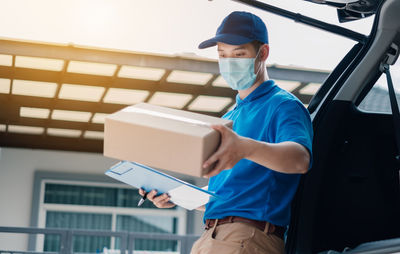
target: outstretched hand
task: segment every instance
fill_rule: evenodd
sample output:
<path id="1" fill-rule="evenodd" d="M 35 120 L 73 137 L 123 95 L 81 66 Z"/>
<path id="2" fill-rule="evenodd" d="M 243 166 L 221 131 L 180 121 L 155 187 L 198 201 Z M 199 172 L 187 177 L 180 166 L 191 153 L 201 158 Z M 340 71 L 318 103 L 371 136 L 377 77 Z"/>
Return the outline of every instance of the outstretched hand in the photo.
<path id="1" fill-rule="evenodd" d="M 216 131 L 220 132 L 221 136 L 221 142 L 219 147 L 216 152 L 207 159 L 203 164 L 203 168 L 206 168 L 215 163 L 215 167 L 203 176 L 208 177 L 214 176 L 218 174 L 223 170 L 227 169 L 231 169 L 238 161 L 246 157 L 246 152 L 244 148 L 245 141 L 246 139 L 236 134 L 235 132 L 223 125 L 212 125 L 211 127 Z"/>

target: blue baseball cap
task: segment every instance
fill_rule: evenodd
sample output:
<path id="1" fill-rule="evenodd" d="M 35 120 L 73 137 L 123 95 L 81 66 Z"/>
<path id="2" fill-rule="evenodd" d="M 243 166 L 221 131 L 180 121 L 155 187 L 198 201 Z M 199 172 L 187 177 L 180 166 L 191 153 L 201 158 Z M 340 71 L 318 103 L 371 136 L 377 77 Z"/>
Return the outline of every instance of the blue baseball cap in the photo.
<path id="1" fill-rule="evenodd" d="M 248 43 L 252 41 L 259 41 L 263 43 L 268 44 L 268 34 L 267 29 L 263 21 L 257 16 L 251 13 L 235 11 L 230 14 L 223 20 L 221 24 L 218 28 L 215 37 L 214 37 L 199 44 L 199 49 L 202 49 L 214 46 L 219 42 L 234 45 L 239 45 Z"/>

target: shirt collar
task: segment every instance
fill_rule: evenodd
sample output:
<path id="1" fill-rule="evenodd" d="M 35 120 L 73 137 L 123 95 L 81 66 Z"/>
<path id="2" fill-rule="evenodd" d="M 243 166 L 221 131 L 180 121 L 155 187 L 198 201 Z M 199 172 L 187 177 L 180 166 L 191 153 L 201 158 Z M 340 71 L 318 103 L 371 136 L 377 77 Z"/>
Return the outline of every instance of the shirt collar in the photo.
<path id="1" fill-rule="evenodd" d="M 274 80 L 267 80 L 261 84 L 253 91 L 247 96 L 242 100 L 239 96 L 239 94 L 236 95 L 236 104 L 238 105 L 245 104 L 245 103 L 253 101 L 263 96 L 269 92 L 276 86 Z"/>

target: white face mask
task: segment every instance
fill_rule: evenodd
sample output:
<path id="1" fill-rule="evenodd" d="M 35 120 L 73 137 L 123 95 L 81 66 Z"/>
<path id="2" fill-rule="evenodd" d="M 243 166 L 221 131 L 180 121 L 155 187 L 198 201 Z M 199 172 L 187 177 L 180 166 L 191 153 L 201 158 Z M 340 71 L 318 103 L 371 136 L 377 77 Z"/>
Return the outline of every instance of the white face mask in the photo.
<path id="1" fill-rule="evenodd" d="M 255 58 L 219 58 L 219 66 L 220 72 L 222 76 L 232 89 L 237 90 L 244 90 L 250 88 L 254 84 L 256 80 L 257 74 L 254 73 L 256 56 Z"/>

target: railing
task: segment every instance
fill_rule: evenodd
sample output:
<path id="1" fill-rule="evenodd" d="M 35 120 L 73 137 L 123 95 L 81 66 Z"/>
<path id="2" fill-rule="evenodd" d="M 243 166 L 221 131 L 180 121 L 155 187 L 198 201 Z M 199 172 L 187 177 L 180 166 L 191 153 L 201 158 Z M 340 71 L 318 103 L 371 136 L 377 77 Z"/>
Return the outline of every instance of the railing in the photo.
<path id="1" fill-rule="evenodd" d="M 170 234 L 148 233 L 126 232 L 102 231 L 83 230 L 65 229 L 35 228 L 27 227 L 0 227 L 0 233 L 12 233 L 31 234 L 54 235 L 59 235 L 60 239 L 60 245 L 59 252 L 48 252 L 26 251 L 2 250 L 0 245 L 0 254 L 38 254 L 42 253 L 51 254 L 73 254 L 73 236 L 103 236 L 120 238 L 120 248 L 118 249 L 120 254 L 130 254 L 134 253 L 134 240 L 137 239 L 164 240 L 174 240 L 179 242 L 179 253 L 184 254 L 189 254 L 192 244 L 200 237 L 196 235 L 182 235 Z"/>

